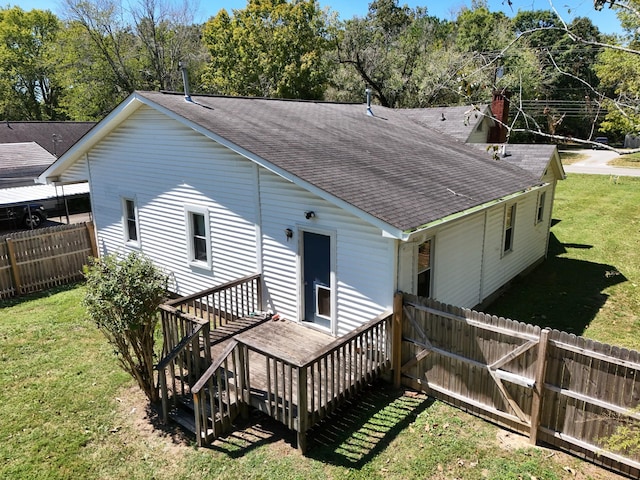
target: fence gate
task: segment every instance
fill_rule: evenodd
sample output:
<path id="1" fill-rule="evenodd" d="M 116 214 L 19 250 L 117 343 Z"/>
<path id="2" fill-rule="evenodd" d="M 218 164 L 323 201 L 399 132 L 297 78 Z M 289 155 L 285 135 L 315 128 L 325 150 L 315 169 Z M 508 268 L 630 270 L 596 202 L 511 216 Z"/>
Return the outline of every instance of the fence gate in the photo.
<path id="1" fill-rule="evenodd" d="M 640 353 L 605 345 L 568 334 L 443 304 L 432 300 L 399 293 L 402 301 L 396 299 L 395 310 L 403 312 L 394 325 L 401 326 L 401 335 L 394 335 L 394 349 L 401 345 L 395 360 L 396 383 L 421 391 L 469 412 L 528 436 L 533 444 L 540 440 L 631 476 L 640 474 L 640 452 L 611 451 L 606 439 L 626 428 L 640 433 Z"/>
<path id="2" fill-rule="evenodd" d="M 507 328 L 503 318 L 489 324 L 473 318 L 465 318 L 459 308 L 439 305 L 435 302 L 415 297 L 406 296 L 403 307 L 403 348 L 401 373 L 405 384 L 479 415 L 489 418 L 517 431 L 529 435 L 531 431 L 532 408 L 541 406 L 539 401 L 534 402 L 535 371 L 540 341 L 540 328 L 524 324 L 516 331 Z"/>

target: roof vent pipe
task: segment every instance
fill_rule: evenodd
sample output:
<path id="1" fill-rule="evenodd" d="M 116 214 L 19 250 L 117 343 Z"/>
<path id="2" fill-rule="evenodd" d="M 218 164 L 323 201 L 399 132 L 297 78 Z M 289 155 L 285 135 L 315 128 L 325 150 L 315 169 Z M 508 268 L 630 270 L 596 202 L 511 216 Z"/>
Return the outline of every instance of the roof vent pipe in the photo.
<path id="1" fill-rule="evenodd" d="M 181 70 L 183 82 L 184 90 L 185 101 L 190 102 L 192 102 L 189 89 L 189 82 L 187 70 L 186 68 L 180 60 L 179 65 L 179 69 Z"/>
<path id="2" fill-rule="evenodd" d="M 367 113 L 368 116 L 373 116 L 373 113 L 371 107 L 371 90 L 368 88 L 367 87 L 365 91 L 366 93 Z"/>

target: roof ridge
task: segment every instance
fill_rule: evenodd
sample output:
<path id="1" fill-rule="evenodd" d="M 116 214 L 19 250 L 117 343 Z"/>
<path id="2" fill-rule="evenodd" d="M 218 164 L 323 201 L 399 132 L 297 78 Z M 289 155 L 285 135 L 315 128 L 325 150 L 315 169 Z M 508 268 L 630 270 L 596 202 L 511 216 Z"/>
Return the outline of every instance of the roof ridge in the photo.
<path id="1" fill-rule="evenodd" d="M 192 93 L 191 97 L 219 98 L 257 100 L 277 101 L 297 103 L 311 103 L 324 104 L 347 105 L 362 105 L 366 102 L 344 102 L 321 100 L 303 99 L 285 98 L 263 97 L 251 96 L 233 95 L 211 94 Z M 167 95 L 177 95 L 184 96 L 184 92 L 162 90 L 157 91 L 139 91 L 139 93 L 159 93 Z"/>

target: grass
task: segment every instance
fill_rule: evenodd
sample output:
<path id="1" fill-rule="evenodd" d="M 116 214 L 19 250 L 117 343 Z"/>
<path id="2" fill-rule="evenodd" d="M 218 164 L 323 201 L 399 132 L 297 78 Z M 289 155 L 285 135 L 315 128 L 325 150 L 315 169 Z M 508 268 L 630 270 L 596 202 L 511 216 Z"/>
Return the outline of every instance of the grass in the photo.
<path id="1" fill-rule="evenodd" d="M 561 161 L 563 165 L 570 165 L 577 162 L 588 159 L 588 155 L 567 151 L 559 151 Z"/>
<path id="2" fill-rule="evenodd" d="M 553 216 L 556 224 L 552 227 L 548 259 L 531 274 L 515 283 L 512 289 L 486 310 L 490 313 L 509 317 L 521 321 L 559 329 L 601 341 L 640 350 L 640 247 L 640 178 L 579 175 L 571 175 L 564 181 L 559 183 L 556 195 Z"/>
<path id="3" fill-rule="evenodd" d="M 404 479 L 423 478 L 446 479 L 565 479 L 567 468 L 580 473 L 584 479 L 612 478 L 607 472 L 560 453 L 529 447 L 523 438 L 512 434 L 509 441 L 497 427 L 421 395 L 392 389 L 384 384 L 377 385 L 360 401 L 344 409 L 339 417 L 316 428 L 310 436 L 310 452 L 303 457 L 292 447 L 293 433 L 257 414 L 235 432 L 206 450 L 194 447 L 192 438 L 182 436 L 179 431 L 159 425 L 155 413 L 146 407 L 146 399 L 117 365 L 116 358 L 100 332 L 86 320 L 80 302 L 85 288 L 80 286 L 0 304 L 0 337 L 2 341 L 0 407 L 0 479 L 203 479 Z"/>
<path id="4" fill-rule="evenodd" d="M 376 385 L 362 400 L 344 409 L 339 417 L 316 428 L 310 436 L 310 451 L 303 457 L 291 446 L 295 436 L 277 424 L 257 414 L 226 438 L 207 449 L 195 448 L 192 437 L 184 437 L 178 429 L 162 427 L 131 379 L 119 369 L 115 356 L 99 331 L 87 321 L 80 303 L 84 290 L 81 285 L 0 304 L 0 479 L 203 479 L 415 479 L 556 479 L 575 478 L 601 480 L 617 476 L 559 452 L 529 447 L 524 438 L 504 432 L 490 424 L 419 394 L 394 390 L 384 384 Z M 520 320 L 561 328 L 599 340 L 639 348 L 640 304 L 640 217 L 640 179 L 572 175 L 558 186 L 549 259 L 531 274 L 518 282 L 490 311 Z"/>
<path id="5" fill-rule="evenodd" d="M 640 153 L 632 153 L 634 154 L 621 155 L 608 163 L 611 165 L 625 167 L 640 167 Z"/>

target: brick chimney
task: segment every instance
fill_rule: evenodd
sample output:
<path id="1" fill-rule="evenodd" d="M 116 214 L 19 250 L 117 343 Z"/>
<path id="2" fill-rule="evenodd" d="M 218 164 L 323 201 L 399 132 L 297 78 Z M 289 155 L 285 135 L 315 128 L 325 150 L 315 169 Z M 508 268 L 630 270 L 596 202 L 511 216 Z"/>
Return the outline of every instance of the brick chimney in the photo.
<path id="1" fill-rule="evenodd" d="M 506 125 L 508 122 L 510 98 L 510 92 L 504 90 L 500 91 L 494 91 L 491 106 L 491 112 L 497 123 L 490 129 L 488 141 L 490 143 L 504 143 L 506 140 L 507 129 L 502 124 Z"/>

